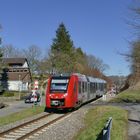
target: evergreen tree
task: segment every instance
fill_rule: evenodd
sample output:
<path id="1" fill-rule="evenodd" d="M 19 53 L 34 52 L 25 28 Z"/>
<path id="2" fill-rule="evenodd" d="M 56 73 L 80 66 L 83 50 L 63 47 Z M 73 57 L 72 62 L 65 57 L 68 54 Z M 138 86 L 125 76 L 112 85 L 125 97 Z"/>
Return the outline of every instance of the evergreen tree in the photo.
<path id="1" fill-rule="evenodd" d="M 85 71 L 87 67 L 87 63 L 86 56 L 82 50 L 81 48 L 76 48 L 75 51 L 75 59 L 76 57 L 75 61 L 76 59 L 75 64 L 74 71 L 80 73 L 85 73 Z"/>
<path id="2" fill-rule="evenodd" d="M 56 38 L 53 39 L 53 42 L 51 46 L 51 52 L 50 57 L 52 65 L 52 69 L 56 71 L 54 72 L 63 73 L 69 73 L 73 72 L 74 68 L 75 57 L 74 52 L 73 42 L 70 38 L 69 32 L 66 29 L 65 25 L 62 23 L 61 23 L 58 28 L 56 32 Z"/>
<path id="3" fill-rule="evenodd" d="M 51 50 L 54 51 L 54 50 L 58 52 L 67 53 L 67 54 L 71 53 L 71 52 L 73 48 L 73 42 L 71 41 L 69 33 L 66 29 L 65 25 L 62 23 L 61 23 L 58 28 L 56 32 L 56 38 L 53 39 L 53 43 L 51 47 Z"/>

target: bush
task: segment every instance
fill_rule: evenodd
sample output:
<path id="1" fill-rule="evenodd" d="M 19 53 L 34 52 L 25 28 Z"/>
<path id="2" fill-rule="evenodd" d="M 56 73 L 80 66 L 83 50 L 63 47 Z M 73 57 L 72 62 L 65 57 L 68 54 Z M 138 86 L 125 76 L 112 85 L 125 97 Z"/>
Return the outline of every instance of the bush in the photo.
<path id="1" fill-rule="evenodd" d="M 9 92 L 4 92 L 3 95 L 5 97 L 10 97 L 14 96 L 14 92 L 11 92 L 7 91 Z"/>
<path id="2" fill-rule="evenodd" d="M 127 90 L 125 91 L 124 91 L 116 96 L 116 97 L 111 100 L 110 102 L 117 102 L 122 103 L 120 102 L 133 103 L 140 103 L 140 91 L 138 90 Z"/>

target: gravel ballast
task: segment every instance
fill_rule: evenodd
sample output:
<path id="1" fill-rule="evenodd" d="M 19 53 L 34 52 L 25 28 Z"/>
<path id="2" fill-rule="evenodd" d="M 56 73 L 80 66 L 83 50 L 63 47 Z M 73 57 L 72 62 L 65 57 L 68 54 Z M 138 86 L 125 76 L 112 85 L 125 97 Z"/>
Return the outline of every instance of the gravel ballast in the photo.
<path id="1" fill-rule="evenodd" d="M 83 109 L 80 109 L 74 112 L 70 115 L 65 118 L 61 119 L 63 120 L 58 121 L 54 124 L 49 126 L 44 133 L 40 134 L 39 137 L 33 138 L 36 140 L 40 139 L 41 140 L 72 140 L 75 135 L 76 135 L 79 130 L 85 126 L 84 123 L 84 117 L 87 111 L 87 109 L 83 108 L 85 109 L 81 108 Z"/>

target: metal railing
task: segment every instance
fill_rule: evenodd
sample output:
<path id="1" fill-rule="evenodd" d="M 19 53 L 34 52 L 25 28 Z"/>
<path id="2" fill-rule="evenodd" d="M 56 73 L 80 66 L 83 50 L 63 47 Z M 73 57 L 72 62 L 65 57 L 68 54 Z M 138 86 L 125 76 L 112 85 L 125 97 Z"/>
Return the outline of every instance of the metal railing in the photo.
<path id="1" fill-rule="evenodd" d="M 103 128 L 103 133 L 102 140 L 111 140 L 111 133 L 112 121 L 112 117 L 109 117 L 109 118 L 106 124 L 105 125 L 104 130 Z"/>

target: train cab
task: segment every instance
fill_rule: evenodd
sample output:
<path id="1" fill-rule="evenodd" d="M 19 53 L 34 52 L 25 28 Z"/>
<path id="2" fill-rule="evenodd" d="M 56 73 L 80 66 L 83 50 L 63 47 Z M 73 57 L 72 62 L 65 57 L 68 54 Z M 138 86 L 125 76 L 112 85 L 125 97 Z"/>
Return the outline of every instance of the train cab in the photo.
<path id="1" fill-rule="evenodd" d="M 75 104 L 76 99 L 77 101 L 77 83 L 78 77 L 74 76 L 63 76 L 59 75 L 61 76 L 54 76 L 50 77 L 50 78 L 48 82 L 48 86 L 46 94 L 46 107 L 49 108 L 72 108 Z"/>

